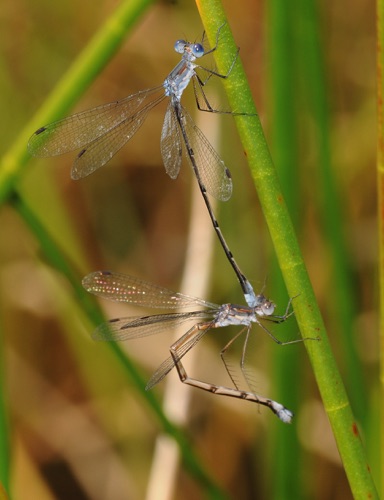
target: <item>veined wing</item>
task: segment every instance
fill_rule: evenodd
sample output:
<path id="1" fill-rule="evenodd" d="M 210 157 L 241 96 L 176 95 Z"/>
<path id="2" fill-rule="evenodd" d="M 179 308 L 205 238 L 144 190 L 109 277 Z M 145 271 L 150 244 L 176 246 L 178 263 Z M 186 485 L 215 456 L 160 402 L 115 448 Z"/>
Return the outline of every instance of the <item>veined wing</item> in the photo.
<path id="1" fill-rule="evenodd" d="M 114 155 L 129 141 L 144 122 L 149 111 L 166 97 L 162 95 L 140 109 L 134 114 L 125 119 L 109 130 L 103 135 L 92 142 L 83 148 L 78 155 L 73 165 L 71 172 L 71 177 L 76 180 L 84 177 L 92 173 L 97 169 L 109 162 Z"/>
<path id="2" fill-rule="evenodd" d="M 193 311 L 185 313 L 160 314 L 158 315 L 130 317 L 114 319 L 101 324 L 96 329 L 92 335 L 93 339 L 99 341 L 122 341 L 140 338 L 157 334 L 162 333 L 193 319 L 205 319 L 213 315 L 206 311 Z"/>
<path id="3" fill-rule="evenodd" d="M 230 172 L 201 130 L 196 126 L 188 112 L 180 103 L 177 111 L 173 111 L 181 114 L 181 121 L 186 133 L 187 138 L 194 157 L 201 181 L 207 192 L 214 197 L 222 201 L 226 201 L 231 197 L 232 191 L 232 181 Z M 189 154 L 187 154 L 189 161 L 193 164 Z"/>
<path id="4" fill-rule="evenodd" d="M 172 179 L 176 179 L 180 171 L 182 160 L 182 144 L 180 128 L 178 124 L 172 103 L 170 99 L 167 109 L 164 120 L 161 137 L 161 153 L 166 172 Z"/>
<path id="5" fill-rule="evenodd" d="M 149 97 L 156 93 L 160 92 L 164 93 L 163 85 L 152 89 L 148 89 L 129 96 L 121 100 L 99 106 L 70 116 L 42 127 L 35 132 L 31 137 L 28 144 L 28 150 L 33 156 L 44 157 L 60 155 L 81 148 L 107 133 L 119 124 L 129 119 L 145 101 Z"/>
<path id="6" fill-rule="evenodd" d="M 157 308 L 177 309 L 197 306 L 215 310 L 219 308 L 218 305 L 205 301 L 202 299 L 175 292 L 134 277 L 124 274 L 107 271 L 96 271 L 86 276 L 82 282 L 84 288 L 89 292 L 103 298 L 120 302 L 124 302 L 139 306 Z"/>

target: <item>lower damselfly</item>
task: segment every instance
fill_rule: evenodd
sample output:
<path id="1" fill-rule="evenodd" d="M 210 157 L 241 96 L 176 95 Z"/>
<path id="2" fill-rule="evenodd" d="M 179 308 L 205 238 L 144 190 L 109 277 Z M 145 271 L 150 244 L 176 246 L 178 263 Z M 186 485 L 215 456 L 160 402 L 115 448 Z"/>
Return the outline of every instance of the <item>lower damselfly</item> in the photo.
<path id="1" fill-rule="evenodd" d="M 284 423 L 290 423 L 294 414 L 281 404 L 271 399 L 252 392 L 246 391 L 241 388 L 226 360 L 226 352 L 235 341 L 243 334 L 243 347 L 239 367 L 248 386 L 252 388 L 252 381 L 246 367 L 246 357 L 252 323 L 257 323 L 277 344 L 284 345 L 301 342 L 302 338 L 282 343 L 262 322 L 266 321 L 280 323 L 292 315 L 290 300 L 284 314 L 280 316 L 275 314 L 275 305 L 262 294 L 255 296 L 256 305 L 253 307 L 228 303 L 219 305 L 198 298 L 175 292 L 128 275 L 106 271 L 96 271 L 83 278 L 83 287 L 89 292 L 102 298 L 130 304 L 134 306 L 175 310 L 190 308 L 192 311 L 168 313 L 113 319 L 98 326 L 92 336 L 94 340 L 111 341 L 125 341 L 144 337 L 167 331 L 189 321 L 194 321 L 194 325 L 174 343 L 170 347 L 170 355 L 154 373 L 145 388 L 150 389 L 158 383 L 175 367 L 182 382 L 215 394 L 242 399 L 266 406 Z M 241 330 L 229 341 L 221 351 L 221 358 L 234 386 L 233 388 L 200 381 L 189 377 L 182 363 L 182 358 L 211 330 L 229 326 L 241 326 Z"/>

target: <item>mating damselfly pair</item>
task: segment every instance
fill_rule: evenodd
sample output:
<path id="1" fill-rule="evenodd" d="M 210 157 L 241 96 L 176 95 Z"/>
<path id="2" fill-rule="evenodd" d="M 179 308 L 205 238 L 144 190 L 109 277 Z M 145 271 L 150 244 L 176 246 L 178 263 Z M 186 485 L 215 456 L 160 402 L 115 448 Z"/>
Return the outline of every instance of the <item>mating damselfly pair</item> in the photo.
<path id="1" fill-rule="evenodd" d="M 253 393 L 241 390 L 231 378 L 236 388 L 229 388 L 190 379 L 185 372 L 181 359 L 210 329 L 233 325 L 243 326 L 245 337 L 241 366 L 245 379 L 250 386 L 244 367 L 246 350 L 251 323 L 255 322 L 265 330 L 277 343 L 281 344 L 259 320 L 265 319 L 276 322 L 284 321 L 290 314 L 287 310 L 283 316 L 274 315 L 274 304 L 261 295 L 256 295 L 250 283 L 238 266 L 221 231 L 207 195 L 225 201 L 232 195 L 232 180 L 229 170 L 181 103 L 182 94 L 192 79 L 198 110 L 217 113 L 210 105 L 203 88 L 211 77 L 228 78 L 239 56 L 236 52 L 226 75 L 199 65 L 194 62 L 217 49 L 223 26 L 218 29 L 215 46 L 209 50 L 204 49 L 204 34 L 201 43 L 190 43 L 179 39 L 173 48 L 183 56 L 180 61 L 165 79 L 162 85 L 142 91 L 122 99 L 68 117 L 40 128 L 31 137 L 28 148 L 33 156 L 53 156 L 79 149 L 70 174 L 75 179 L 83 178 L 105 164 L 129 141 L 144 122 L 150 110 L 168 97 L 169 101 L 164 120 L 160 143 L 163 162 L 167 173 L 173 179 L 177 178 L 181 167 L 183 148 L 195 175 L 214 228 L 226 255 L 241 285 L 247 306 L 237 306 L 233 304 L 218 305 L 167 290 L 129 276 L 104 272 L 93 273 L 85 278 L 83 284 L 88 291 L 100 296 L 151 307 L 167 306 L 173 309 L 189 306 L 199 306 L 205 309 L 190 312 L 166 314 L 131 319 L 113 320 L 97 329 L 96 338 L 103 340 L 122 340 L 147 335 L 188 319 L 209 319 L 197 323 L 170 348 L 171 357 L 166 360 L 152 378 L 148 387 L 155 385 L 175 366 L 183 382 L 215 393 L 249 400 L 267 406 L 284 422 L 290 422 L 294 414 L 281 404 Z"/>

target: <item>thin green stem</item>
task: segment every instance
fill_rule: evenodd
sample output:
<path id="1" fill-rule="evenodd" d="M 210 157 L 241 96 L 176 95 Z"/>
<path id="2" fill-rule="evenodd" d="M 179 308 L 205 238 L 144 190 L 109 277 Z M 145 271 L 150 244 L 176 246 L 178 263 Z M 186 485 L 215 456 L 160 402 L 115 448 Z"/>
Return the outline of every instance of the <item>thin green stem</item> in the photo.
<path id="1" fill-rule="evenodd" d="M 40 109 L 19 134 L 16 139 L 0 162 L 0 204 L 4 202 L 11 193 L 12 189 L 22 173 L 30 157 L 26 148 L 30 136 L 37 128 L 62 116 L 78 99 L 116 52 L 124 40 L 126 35 L 136 22 L 138 18 L 154 0 L 124 0 L 121 4 L 110 16 L 72 65 Z"/>
<path id="2" fill-rule="evenodd" d="M 72 66 L 38 112 L 18 135 L 15 141 L 0 161 L 0 203 L 2 203 L 12 194 L 14 186 L 20 177 L 29 159 L 26 147 L 29 136 L 40 126 L 58 117 L 70 108 L 99 72 L 107 63 L 118 48 L 129 30 L 151 2 L 151 0 L 125 0 L 121 4 L 104 24 L 100 30 Z M 8 491 L 9 479 L 9 438 L 7 418 L 4 401 L 7 392 L 1 389 L 0 412 L 0 445 L 1 453 L 0 480 Z M 80 293 L 79 283 L 73 280 L 74 276 L 63 258 L 58 254 L 54 257 L 56 266 L 71 279 L 76 291 Z M 87 304 L 95 311 L 88 300 L 84 299 Z M 4 366 L 1 362 L 2 373 Z"/>
<path id="3" fill-rule="evenodd" d="M 9 407 L 7 404 L 7 385 L 5 382 L 5 359 L 3 349 L 3 344 L 1 341 L 0 346 L 0 498 L 6 498 L 6 496 L 2 497 L 1 495 L 6 493 L 2 491 L 2 485 L 7 492 L 9 492 L 10 472 L 10 442 L 9 444 L 10 436 L 9 422 L 8 419 L 9 417 L 7 409 Z"/>
<path id="4" fill-rule="evenodd" d="M 299 295 L 294 303 L 296 317 L 303 338 L 310 337 L 319 337 L 319 342 L 312 341 L 305 344 L 328 417 L 330 421 L 354 498 L 378 498 L 366 458 L 365 453 L 339 371 L 332 353 L 324 325 L 286 206 L 278 179 L 263 132 L 240 61 L 238 61 L 230 77 L 223 83 L 233 111 L 247 111 L 255 116 L 236 116 L 236 122 L 241 140 L 275 249 L 279 264 L 290 296 Z M 196 0 L 208 38 L 212 44 L 219 26 L 227 22 L 220 0 Z M 219 50 L 214 53 L 219 72 L 224 73 L 237 49 L 228 25 Z"/>
<path id="5" fill-rule="evenodd" d="M 300 67 L 300 75 L 303 80 L 302 85 L 306 106 L 314 120 L 314 133 L 316 138 L 318 161 L 318 181 L 315 193 L 317 197 L 326 237 L 333 263 L 332 274 L 334 297 L 330 305 L 331 313 L 338 322 L 338 331 L 342 344 L 345 366 L 347 385 L 354 410 L 364 430 L 368 404 L 367 392 L 364 382 L 364 373 L 356 349 L 352 333 L 357 300 L 354 295 L 351 274 L 350 260 L 344 231 L 345 221 L 342 213 L 339 194 L 334 175 L 334 170 L 331 159 L 331 149 L 329 133 L 330 127 L 329 107 L 322 50 L 321 52 L 317 9 L 314 0 L 296 0 L 296 32 L 300 33 L 297 50 Z"/>
<path id="6" fill-rule="evenodd" d="M 81 274 L 62 251 L 46 230 L 43 224 L 20 198 L 14 194 L 14 186 L 21 176 L 29 158 L 26 148 L 29 136 L 40 126 L 61 116 L 70 108 L 108 62 L 124 40 L 127 33 L 147 7 L 151 4 L 151 0 L 124 0 L 105 23 L 80 55 L 38 112 L 20 133 L 16 140 L 1 160 L 0 169 L 0 203 L 11 197 L 13 204 L 39 242 L 46 258 L 54 268 L 67 277 L 73 288 L 74 294 L 94 326 L 105 320 L 96 302 L 81 288 Z M 158 419 L 165 432 L 171 435 L 179 445 L 182 459 L 188 471 L 199 483 L 209 498 L 216 499 L 223 499 L 227 496 L 210 478 L 200 460 L 196 457 L 184 432 L 169 421 L 165 416 L 158 400 L 153 392 L 144 390 L 145 382 L 138 370 L 116 343 L 108 343 L 119 363 L 121 363 L 129 380 L 133 382 Z"/>
<path id="7" fill-rule="evenodd" d="M 281 0 L 272 0 L 267 3 L 267 15 L 265 24 L 268 36 L 267 43 L 267 52 L 269 56 L 269 77 L 266 86 L 268 94 L 268 107 L 271 112 L 269 120 L 272 138 L 272 150 L 279 176 L 281 180 L 286 201 L 291 213 L 296 214 L 295 226 L 297 228 L 301 205 L 299 176 L 298 170 L 299 160 L 295 106 L 297 101 L 294 96 L 295 90 L 295 78 L 294 74 L 295 60 L 294 41 L 295 25 L 295 15 L 292 3 Z M 275 425 L 272 448 L 270 452 L 270 465 L 269 478 L 271 486 L 271 498 L 303 498 L 303 483 L 297 471 L 303 468 L 303 455 L 297 432 Z M 292 384 L 292 380 L 303 380 L 304 365 L 301 361 L 304 351 L 300 349 L 275 349 L 272 367 L 275 392 L 278 401 L 285 401 L 294 410 L 299 407 L 305 387 L 301 384 Z M 282 277 L 277 261 L 273 258 L 273 271 L 271 275 L 271 284 L 274 290 L 273 298 L 279 305 L 286 299 L 286 295 Z M 298 334 L 295 322 L 291 321 L 284 325 L 284 338 L 293 338 Z M 289 373 L 290 377 L 285 376 Z"/>

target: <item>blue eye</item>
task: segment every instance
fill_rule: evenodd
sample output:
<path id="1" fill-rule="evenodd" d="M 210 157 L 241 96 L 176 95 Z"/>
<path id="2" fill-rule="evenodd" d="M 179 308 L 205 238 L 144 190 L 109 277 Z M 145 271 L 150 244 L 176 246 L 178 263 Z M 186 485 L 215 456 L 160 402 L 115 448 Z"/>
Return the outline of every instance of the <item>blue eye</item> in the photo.
<path id="1" fill-rule="evenodd" d="M 187 45 L 187 42 L 184 40 L 177 40 L 174 45 L 174 50 L 179 53 L 183 53 L 186 45 Z"/>
<path id="2" fill-rule="evenodd" d="M 191 48 L 192 48 L 192 54 L 197 58 L 198 58 L 204 55 L 204 48 L 201 44 L 197 43 L 195 44 L 193 44 Z"/>

